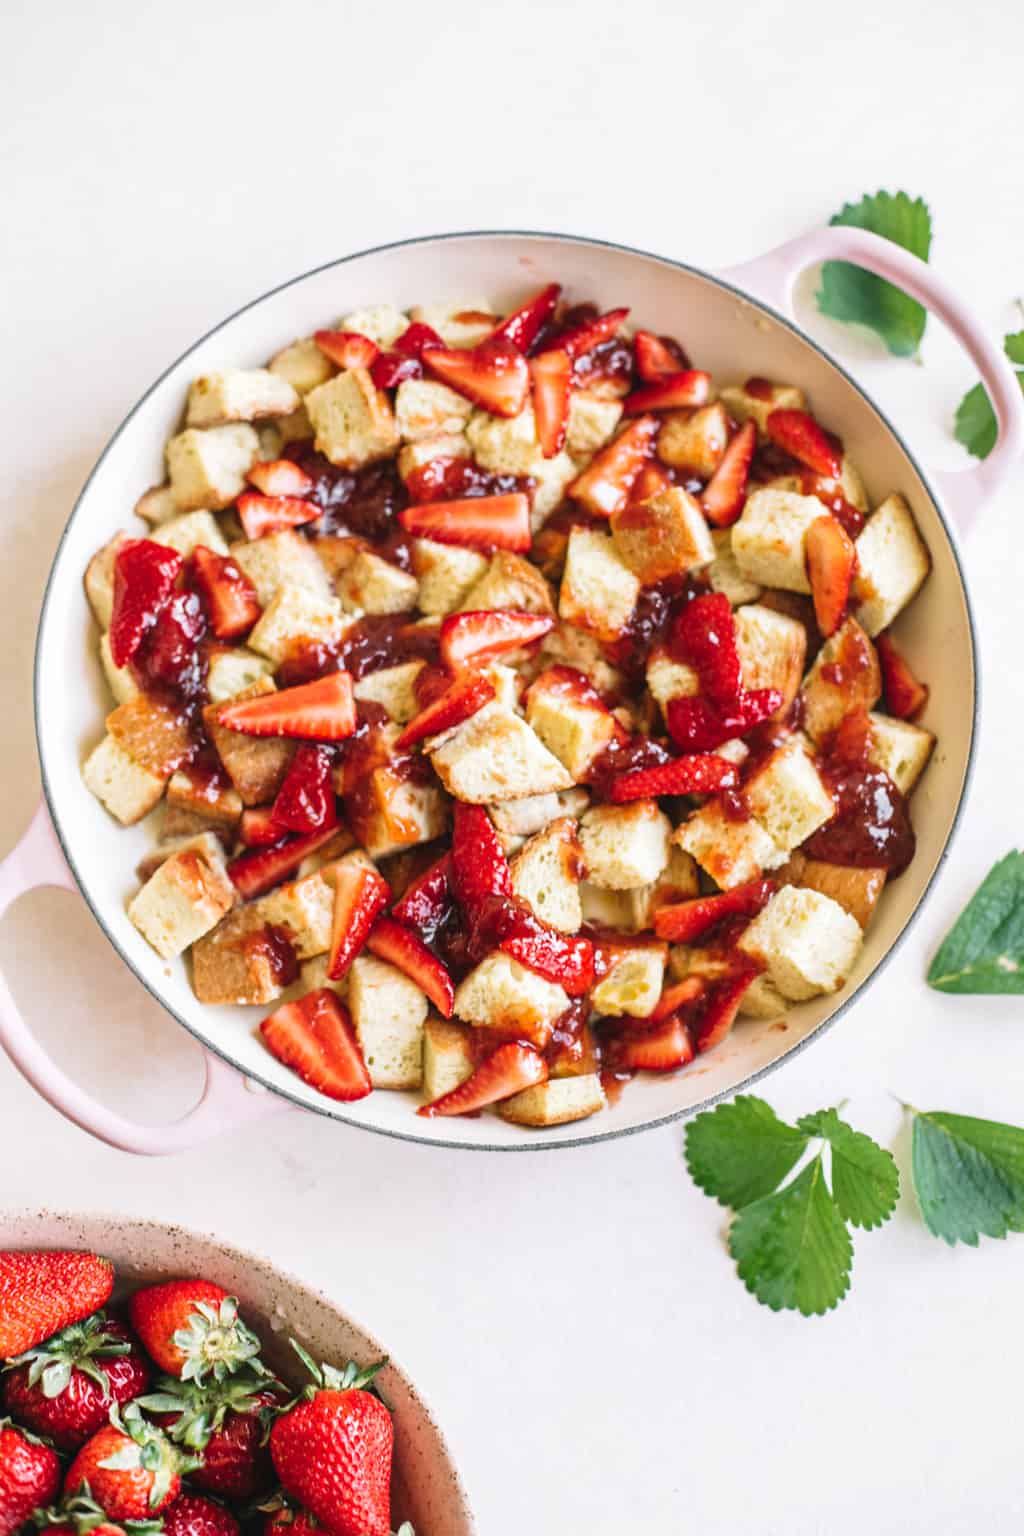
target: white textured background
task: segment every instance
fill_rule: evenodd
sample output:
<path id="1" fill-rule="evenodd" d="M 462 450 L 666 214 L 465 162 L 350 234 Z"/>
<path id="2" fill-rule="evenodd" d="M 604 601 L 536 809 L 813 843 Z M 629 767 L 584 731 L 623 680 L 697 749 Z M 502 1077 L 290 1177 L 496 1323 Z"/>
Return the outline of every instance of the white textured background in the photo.
<path id="1" fill-rule="evenodd" d="M 12 847 L 38 796 L 29 696 L 35 616 L 49 561 L 74 495 L 111 430 L 164 364 L 224 314 L 272 284 L 345 252 L 412 233 L 489 226 L 549 228 L 609 237 L 711 267 L 737 261 L 804 229 L 878 185 L 926 195 L 936 218 L 933 257 L 998 333 L 1020 324 L 1011 300 L 1024 286 L 1020 135 L 1024 11 L 1004 0 L 969 8 L 942 0 L 668 6 L 650 0 L 488 4 L 207 3 L 7 4 L 0 76 L 0 162 L 3 166 L 4 510 L 0 539 L 4 765 L 0 849 Z M 858 1239 L 852 1296 L 823 1322 L 769 1314 L 747 1297 L 723 1252 L 721 1213 L 688 1182 L 677 1128 L 592 1149 L 524 1159 L 430 1151 L 371 1138 L 311 1118 L 247 1133 L 169 1163 L 132 1162 L 59 1123 L 0 1057 L 0 1204 L 108 1207 L 186 1222 L 259 1247 L 326 1287 L 393 1347 L 436 1403 L 476 1500 L 482 1536 L 686 1531 L 799 1535 L 1008 1531 L 1022 1508 L 1019 1432 L 1020 1304 L 1024 1240 L 951 1252 L 925 1235 L 908 1199 L 883 1233 Z M 900 1131 L 891 1091 L 925 1105 L 1024 1121 L 1024 1045 L 1019 1004 L 929 995 L 920 980 L 932 946 L 990 863 L 1018 840 L 1022 748 L 1019 583 L 1022 476 L 973 534 L 966 558 L 980 628 L 986 693 L 981 754 L 971 806 L 928 913 L 876 989 L 827 1038 L 766 1086 L 773 1104 L 796 1114 L 848 1096 L 852 1120 L 888 1140 Z M 159 1118 L 185 1106 L 198 1076 L 194 1048 L 123 969 L 74 897 L 50 893 L 24 899 L 0 926 L 0 959 L 38 1032 L 113 1103 Z M 957 458 L 946 428 L 971 370 L 933 325 L 920 369 L 816 323 L 933 463 Z"/>

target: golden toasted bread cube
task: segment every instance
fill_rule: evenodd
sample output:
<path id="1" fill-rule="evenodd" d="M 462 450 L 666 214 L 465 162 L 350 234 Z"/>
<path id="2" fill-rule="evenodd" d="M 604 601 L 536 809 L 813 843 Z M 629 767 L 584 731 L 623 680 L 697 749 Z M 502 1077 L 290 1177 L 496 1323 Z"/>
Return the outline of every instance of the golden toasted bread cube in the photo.
<path id="1" fill-rule="evenodd" d="M 669 486 L 642 502 L 627 502 L 626 506 L 611 515 L 611 528 L 617 551 L 623 561 L 645 585 L 655 584 L 665 579 L 707 566 L 713 561 L 715 554 L 710 531 L 699 504 L 681 487 Z"/>
<path id="2" fill-rule="evenodd" d="M 855 616 L 866 632 L 873 637 L 887 627 L 914 597 L 930 572 L 930 554 L 921 537 L 909 507 L 902 495 L 894 494 L 887 498 L 868 520 L 856 542 L 857 562 L 851 593 Z"/>
<path id="3" fill-rule="evenodd" d="M 908 721 L 899 720 L 873 711 L 870 716 L 871 730 L 869 751 L 870 761 L 888 775 L 904 795 L 909 795 L 916 785 L 928 762 L 935 744 L 935 737 L 931 732 Z"/>
<path id="4" fill-rule="evenodd" d="M 806 659 L 807 635 L 802 623 L 784 614 L 758 604 L 748 604 L 735 609 L 737 647 L 740 656 L 743 687 L 750 689 L 774 688 L 782 694 L 781 716 L 787 711 L 799 689 Z"/>
<path id="5" fill-rule="evenodd" d="M 551 1079 L 519 1093 L 498 1104 L 497 1109 L 502 1118 L 519 1125 L 540 1128 L 550 1127 L 583 1119 L 606 1107 L 606 1100 L 599 1073 L 589 1073 L 584 1075 Z"/>
<path id="6" fill-rule="evenodd" d="M 235 907 L 212 931 L 194 943 L 191 953 L 193 989 L 200 1002 L 212 1005 L 266 1005 L 280 997 L 295 968 L 288 962 L 287 950 L 269 934 L 266 922 L 256 903 Z"/>
<path id="7" fill-rule="evenodd" d="M 779 848 L 764 827 L 755 819 L 733 820 L 726 816 L 717 800 L 710 800 L 680 825 L 673 838 L 676 844 L 691 855 L 706 873 L 724 890 L 756 880 L 763 872 L 777 867 L 785 861 L 786 851 Z"/>
<path id="8" fill-rule="evenodd" d="M 767 488 L 756 490 L 748 497 L 740 518 L 732 527 L 732 549 L 741 575 L 764 586 L 777 587 L 807 594 L 811 590 L 806 568 L 806 536 L 811 524 L 823 515 L 822 503 L 815 497 Z"/>
<path id="9" fill-rule="evenodd" d="M 758 583 L 751 581 L 742 574 L 733 552 L 731 528 L 712 530 L 711 535 L 714 551 L 714 558 L 708 569 L 708 578 L 713 591 L 723 593 L 734 608 L 742 604 L 756 603 L 764 590 Z"/>
<path id="10" fill-rule="evenodd" d="M 803 722 L 808 735 L 818 744 L 839 726 L 846 715 L 857 709 L 872 710 L 882 691 L 881 673 L 876 650 L 867 635 L 855 619 L 849 618 L 823 646 L 807 675 L 802 688 Z"/>
<path id="11" fill-rule="evenodd" d="M 661 944 L 638 944 L 634 946 L 615 945 L 609 970 L 593 989 L 590 1000 L 596 1014 L 608 1016 L 628 1015 L 641 1018 L 649 1016 L 658 1003 L 662 990 L 668 946 Z"/>
<path id="12" fill-rule="evenodd" d="M 860 925 L 840 904 L 815 890 L 784 885 L 743 932 L 737 946 L 765 966 L 770 980 L 783 997 L 796 1001 L 837 990 L 845 982 L 859 954 L 863 936 Z"/>
<path id="13" fill-rule="evenodd" d="M 416 577 L 370 550 L 361 550 L 337 581 L 337 590 L 344 608 L 350 613 L 384 615 L 407 611 L 417 606 L 419 584 Z"/>
<path id="14" fill-rule="evenodd" d="M 165 451 L 171 490 L 180 511 L 226 508 L 232 504 L 245 488 L 247 474 L 258 457 L 259 442 L 256 432 L 246 423 L 204 429 L 188 428 L 167 443 Z"/>
<path id="15" fill-rule="evenodd" d="M 248 645 L 254 651 L 268 658 L 276 668 L 295 649 L 305 642 L 337 643 L 354 621 L 343 613 L 339 599 L 319 597 L 303 586 L 286 583 L 279 587 L 248 637 Z"/>
<path id="16" fill-rule="evenodd" d="M 837 902 L 866 930 L 872 918 L 886 881 L 887 871 L 883 868 L 843 866 L 809 857 L 799 851 L 794 853 L 778 877 L 783 883 L 815 890 Z"/>
<path id="17" fill-rule="evenodd" d="M 286 930 L 297 958 L 305 961 L 330 949 L 335 886 L 319 871 L 281 885 L 257 902 L 266 924 Z"/>
<path id="18" fill-rule="evenodd" d="M 526 719 L 543 743 L 563 764 L 574 781 L 582 779 L 616 734 L 617 724 L 614 716 L 601 701 L 585 697 L 575 697 L 560 681 L 557 675 L 542 673 L 529 688 L 526 704 Z"/>
<path id="19" fill-rule="evenodd" d="M 187 427 L 206 428 L 233 422 L 250 422 L 260 418 L 286 415 L 299 406 L 299 394 L 284 377 L 267 369 L 228 369 L 195 378 L 189 390 L 186 420 Z"/>
<path id="20" fill-rule="evenodd" d="M 164 958 L 174 958 L 212 929 L 237 900 L 237 894 L 222 865 L 214 868 L 193 849 L 175 854 L 163 862 L 129 904 L 127 910 L 130 920 L 157 953 Z"/>
<path id="21" fill-rule="evenodd" d="M 193 747 L 189 724 L 173 706 L 141 692 L 115 708 L 107 718 L 105 728 L 136 763 L 166 781 L 179 765 L 190 757 Z"/>
<path id="22" fill-rule="evenodd" d="M 455 1015 L 471 1024 L 510 1033 L 522 1030 L 529 1038 L 536 1031 L 550 1026 L 569 1007 L 569 998 L 561 987 L 544 979 L 504 953 L 495 951 L 478 964 L 461 982 L 455 993 Z"/>
<path id="23" fill-rule="evenodd" d="M 404 442 L 413 442 L 445 435 L 461 434 L 473 411 L 472 403 L 445 385 L 436 381 L 422 378 L 404 380 L 398 387 L 395 399 L 395 413 L 399 434 Z"/>
<path id="24" fill-rule="evenodd" d="M 243 646 L 211 647 L 208 658 L 207 691 L 211 703 L 220 703 L 236 697 L 272 672 L 272 665 L 268 658 L 260 656 Z"/>
<path id="25" fill-rule="evenodd" d="M 744 784 L 744 795 L 753 815 L 777 846 L 787 852 L 799 846 L 835 814 L 832 797 L 815 764 L 799 739 L 794 737 L 776 749 Z"/>
<path id="26" fill-rule="evenodd" d="M 293 529 L 284 529 L 252 541 L 239 541 L 231 545 L 230 555 L 255 587 L 260 605 L 265 609 L 282 585 L 300 586 L 324 600 L 332 598 L 333 592 L 326 570 L 313 545 Z"/>
<path id="27" fill-rule="evenodd" d="M 471 454 L 470 442 L 462 432 L 434 436 L 403 444 L 398 457 L 398 472 L 403 481 L 408 482 L 417 471 L 438 460 L 470 458 Z"/>
<path id="28" fill-rule="evenodd" d="M 641 800 L 622 805 L 599 805 L 591 807 L 580 820 L 579 837 L 587 878 L 593 884 L 613 890 L 628 890 L 648 885 L 659 878 L 668 865 L 672 827 L 655 800 Z"/>
<path id="29" fill-rule="evenodd" d="M 151 811 L 163 795 L 168 776 L 155 774 L 137 762 L 109 733 L 90 754 L 82 768 L 82 777 L 85 784 L 113 817 L 123 825 L 130 825 L 140 820 Z"/>
<path id="30" fill-rule="evenodd" d="M 508 609 L 539 614 L 553 614 L 554 608 L 551 590 L 546 580 L 530 561 L 509 551 L 498 551 L 493 555 L 484 571 L 458 602 L 457 611 Z"/>
<path id="31" fill-rule="evenodd" d="M 426 663 L 421 660 L 414 660 L 393 666 L 379 669 L 360 679 L 354 686 L 354 697 L 360 701 L 368 700 L 379 704 L 386 709 L 392 720 L 399 725 L 404 725 L 421 711 L 415 692 L 415 684 Z"/>
<path id="32" fill-rule="evenodd" d="M 364 307 L 339 319 L 337 330 L 359 333 L 367 337 L 383 350 L 389 350 L 409 326 L 409 317 L 390 303 Z"/>
<path id="33" fill-rule="evenodd" d="M 224 856 L 224 846 L 217 832 L 208 829 L 161 841 L 142 858 L 136 868 L 136 874 L 144 885 L 165 861 L 176 853 L 194 852 L 213 870 L 226 875 Z"/>
<path id="34" fill-rule="evenodd" d="M 390 403 L 385 393 L 377 389 L 367 369 L 359 368 L 343 371 L 305 396 L 304 404 L 314 429 L 316 446 L 332 463 L 342 468 L 355 469 L 388 457 L 398 449 L 400 439 Z"/>
<path id="35" fill-rule="evenodd" d="M 422 1085 L 424 1025 L 428 1010 L 426 996 L 403 971 L 373 956 L 364 954 L 357 957 L 350 968 L 347 1001 L 361 1050 L 374 1088 L 417 1089 Z"/>
<path id="36" fill-rule="evenodd" d="M 279 738 L 259 738 L 235 731 L 221 724 L 219 714 L 224 705 L 210 704 L 203 710 L 205 728 L 228 775 L 246 806 L 265 804 L 273 800 L 285 776 L 295 750 L 295 742 Z M 276 691 L 271 678 L 263 678 L 239 695 L 239 699 L 261 696 Z"/>
<path id="37" fill-rule="evenodd" d="M 732 418 L 741 423 L 749 419 L 755 420 L 762 436 L 766 433 L 767 418 L 774 410 L 785 409 L 806 410 L 807 402 L 803 391 L 795 386 L 775 383 L 770 381 L 759 381 L 768 387 L 752 394 L 747 386 L 751 381 L 741 385 L 727 386 L 720 391 L 720 400 Z"/>
<path id="38" fill-rule="evenodd" d="M 474 1060 L 471 1029 L 467 1026 L 449 1022 L 429 1013 L 424 1025 L 423 1044 L 423 1092 L 426 1102 L 432 1102 L 452 1091 L 468 1078 L 474 1070 Z"/>
<path id="39" fill-rule="evenodd" d="M 486 299 L 475 297 L 468 300 L 428 304 L 410 310 L 411 320 L 430 326 L 440 336 L 448 348 L 472 348 L 489 337 L 497 323 L 497 317 Z"/>
<path id="40" fill-rule="evenodd" d="M 108 633 L 103 633 L 100 638 L 99 647 L 100 659 L 104 674 L 113 697 L 118 704 L 125 703 L 138 696 L 141 691 L 129 665 L 118 667 L 114 664 Z"/>
<path id="41" fill-rule="evenodd" d="M 729 417 L 721 400 L 694 410 L 669 411 L 664 414 L 657 442 L 658 457 L 667 465 L 686 470 L 704 480 L 709 480 L 722 462 L 729 440 Z"/>
<path id="42" fill-rule="evenodd" d="M 231 832 L 237 827 L 243 811 L 243 803 L 236 789 L 219 778 L 212 778 L 186 764 L 172 774 L 167 786 L 167 805 L 190 813 L 227 832 Z"/>
<path id="43" fill-rule="evenodd" d="M 153 541 L 174 549 L 186 560 L 200 544 L 222 556 L 228 555 L 228 545 L 215 518 L 209 510 L 201 509 L 171 517 L 151 531 L 149 536 Z"/>
<path id="44" fill-rule="evenodd" d="M 490 563 L 487 557 L 477 551 L 443 544 L 430 540 L 418 539 L 413 542 L 413 570 L 419 582 L 419 608 L 426 615 L 445 615 L 459 608 L 465 596 L 486 572 Z"/>
<path id="45" fill-rule="evenodd" d="M 572 787 L 572 777 L 523 719 L 495 699 L 446 736 L 430 749 L 432 765 L 448 792 L 460 800 L 482 804 L 543 794 Z"/>
<path id="46" fill-rule="evenodd" d="M 565 932 L 575 933 L 582 923 L 579 889 L 582 860 L 575 820 L 567 817 L 554 820 L 529 840 L 510 863 L 513 893 L 526 903 L 537 917 L 551 926 Z"/>
<path id="47" fill-rule="evenodd" d="M 313 389 L 326 382 L 336 371 L 335 366 L 320 349 L 313 337 L 298 339 L 275 354 L 268 365 L 269 371 L 286 381 L 299 396 L 304 396 Z"/>
<path id="48" fill-rule="evenodd" d="M 134 508 L 136 515 L 152 525 L 158 525 L 178 515 L 179 510 L 169 483 L 149 488 L 137 501 Z"/>
<path id="49" fill-rule="evenodd" d="M 585 459 L 599 451 L 614 435 L 622 417 L 622 406 L 620 400 L 604 398 L 584 390 L 575 390 L 571 393 L 565 448 L 574 459 Z"/>
<path id="50" fill-rule="evenodd" d="M 84 579 L 86 595 L 100 629 L 105 632 L 109 631 L 112 615 L 114 567 L 118 553 L 129 536 L 120 530 L 93 556 L 86 568 Z"/>
<path id="51" fill-rule="evenodd" d="M 595 529 L 574 526 L 569 538 L 559 597 L 559 615 L 564 621 L 589 631 L 602 641 L 614 641 L 623 634 L 635 609 L 641 586 L 639 579 L 623 560 L 611 536 Z"/>

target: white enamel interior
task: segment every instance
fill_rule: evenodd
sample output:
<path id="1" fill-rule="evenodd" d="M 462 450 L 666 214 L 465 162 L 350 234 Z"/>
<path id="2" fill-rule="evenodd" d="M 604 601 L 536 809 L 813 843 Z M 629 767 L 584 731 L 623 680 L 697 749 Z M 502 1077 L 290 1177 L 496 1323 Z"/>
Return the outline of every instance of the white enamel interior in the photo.
<path id="1" fill-rule="evenodd" d="M 199 342 L 151 389 L 114 439 L 79 499 L 56 560 L 41 620 L 36 673 L 38 739 L 46 790 L 57 829 L 80 886 L 114 944 L 142 981 L 198 1039 L 256 1079 L 323 1113 L 388 1133 L 471 1147 L 523 1147 L 585 1141 L 637 1129 L 692 1109 L 735 1089 L 794 1050 L 862 990 L 912 917 L 946 849 L 970 761 L 976 684 L 970 617 L 955 553 L 931 494 L 905 448 L 875 409 L 841 371 L 786 323 L 711 279 L 660 259 L 590 242 L 543 236 L 486 234 L 426 240 L 359 255 L 314 272 L 254 303 Z M 720 1047 L 677 1076 L 639 1078 L 610 1110 L 577 1125 L 537 1132 L 509 1125 L 496 1117 L 428 1121 L 414 1115 L 414 1098 L 379 1091 L 355 1105 L 336 1105 L 306 1087 L 265 1052 L 255 1032 L 261 1011 L 202 1006 L 192 994 L 185 963 L 160 961 L 125 916 L 125 904 L 136 888 L 135 865 L 155 839 L 151 821 L 126 831 L 114 823 L 81 782 L 79 765 L 99 738 L 110 705 L 97 657 L 97 634 L 82 588 L 83 569 L 96 548 L 122 527 L 142 532 L 131 511 L 139 492 L 163 478 L 162 448 L 177 426 L 192 376 L 225 365 L 255 366 L 292 339 L 367 303 L 389 301 L 404 307 L 419 301 L 489 295 L 501 309 L 552 279 L 563 283 L 571 299 L 591 298 L 603 306 L 629 304 L 636 324 L 679 336 L 696 362 L 723 384 L 757 373 L 803 386 L 821 420 L 840 433 L 875 502 L 891 490 L 905 494 L 932 554 L 933 574 L 895 631 L 913 666 L 932 686 L 925 722 L 938 736 L 938 748 L 912 803 L 919 850 L 911 868 L 884 896 L 854 975 L 840 994 L 792 1008 L 784 1023 L 744 1022 Z"/>

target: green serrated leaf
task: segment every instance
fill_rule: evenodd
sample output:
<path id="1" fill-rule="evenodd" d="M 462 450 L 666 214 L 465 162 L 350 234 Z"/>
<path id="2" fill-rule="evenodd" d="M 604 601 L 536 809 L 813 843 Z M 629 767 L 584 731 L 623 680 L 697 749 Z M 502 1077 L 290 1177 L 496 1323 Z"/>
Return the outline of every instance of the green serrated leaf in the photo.
<path id="1" fill-rule="evenodd" d="M 1018 994 L 1024 992 L 1024 854 L 1012 851 L 996 864 L 979 887 L 937 951 L 927 974 L 928 985 L 941 991 L 964 994 Z"/>
<path id="2" fill-rule="evenodd" d="M 856 1131 L 840 1118 L 836 1110 L 831 1108 L 801 1118 L 797 1125 L 809 1135 L 821 1137 L 829 1143 L 831 1150 L 831 1182 L 833 1198 L 841 1216 L 853 1225 L 869 1230 L 881 1225 L 891 1216 L 899 1196 L 899 1172 L 893 1156 L 865 1134 Z"/>
<path id="3" fill-rule="evenodd" d="M 1015 333 L 1009 333 L 1004 338 L 1004 348 L 1006 355 L 1011 362 L 1017 366 L 1024 367 L 1024 329 Z"/>
<path id="4" fill-rule="evenodd" d="M 728 1242 L 742 1281 L 760 1302 L 775 1310 L 796 1309 L 805 1316 L 820 1315 L 835 1307 L 849 1289 L 853 1249 L 848 1230 L 827 1188 L 820 1154 L 790 1184 L 742 1209 L 733 1221 Z"/>
<path id="5" fill-rule="evenodd" d="M 895 356 L 916 355 L 925 331 L 927 316 L 926 308 L 894 285 L 851 263 L 834 261 L 824 263 L 817 301 L 820 311 L 836 320 L 865 325 L 876 332 Z M 931 217 L 926 203 L 903 192 L 892 194 L 882 191 L 846 205 L 831 219 L 830 224 L 859 227 L 889 239 L 927 262 L 931 243 Z"/>
<path id="6" fill-rule="evenodd" d="M 983 384 L 977 383 L 962 399 L 956 413 L 954 425 L 954 436 L 971 454 L 980 459 L 987 457 L 994 447 L 998 436 L 997 418 L 989 396 Z M 1024 370 L 1016 374 L 1019 385 L 1024 393 Z M 1010 353 L 1014 361 L 1024 361 L 1024 342 L 1022 342 L 1019 358 Z M 1015 339 L 1007 337 L 1007 342 Z"/>
<path id="7" fill-rule="evenodd" d="M 1024 1129 L 999 1122 L 945 1113 L 913 1111 L 912 1170 L 915 1189 L 923 1218 L 930 1231 L 951 1245 L 960 1242 L 976 1247 L 980 1235 L 1003 1239 L 1010 1232 L 1024 1231 Z"/>
<path id="8" fill-rule="evenodd" d="M 764 1100 L 747 1094 L 695 1117 L 685 1129 L 685 1156 L 688 1169 L 698 1187 L 724 1205 L 738 1210 L 772 1193 L 794 1167 L 807 1146 L 808 1136 L 782 1121 Z"/>

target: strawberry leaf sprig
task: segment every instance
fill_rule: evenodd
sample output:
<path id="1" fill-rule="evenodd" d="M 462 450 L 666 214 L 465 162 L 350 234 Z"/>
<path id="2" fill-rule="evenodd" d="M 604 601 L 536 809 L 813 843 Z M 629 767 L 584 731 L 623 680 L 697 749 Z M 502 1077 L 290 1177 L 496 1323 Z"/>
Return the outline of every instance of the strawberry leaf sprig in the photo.
<path id="1" fill-rule="evenodd" d="M 817 300 L 819 310 L 834 320 L 863 325 L 876 332 L 893 355 L 910 358 L 917 354 L 926 329 L 927 313 L 924 306 L 890 282 L 854 264 L 843 261 L 828 261 L 823 265 Z M 883 191 L 864 196 L 857 204 L 846 204 L 832 218 L 829 224 L 859 227 L 888 239 L 925 261 L 929 258 L 932 236 L 931 216 L 927 204 L 921 198 L 913 199 L 905 192 L 890 193 Z"/>
<path id="2" fill-rule="evenodd" d="M 37 1531 L 45 1532 L 55 1527 L 74 1530 L 76 1536 L 85 1536 L 101 1527 L 110 1527 L 113 1522 L 100 1504 L 86 1493 L 80 1492 L 69 1496 L 57 1504 L 35 1510 L 31 1520 Z M 149 1519 L 126 1519 L 118 1522 L 118 1526 L 129 1536 L 155 1536 L 164 1529 L 164 1521 L 159 1515 Z"/>
<path id="3" fill-rule="evenodd" d="M 360 1366 L 351 1359 L 341 1368 L 316 1361 L 293 1337 L 289 1343 L 310 1376 L 310 1382 L 292 1401 L 312 1400 L 320 1389 L 341 1392 L 351 1390 L 368 1390 L 382 1402 L 385 1402 L 375 1384 L 375 1379 L 388 1363 L 386 1356 L 366 1366 Z M 279 1411 L 286 1414 L 289 1404 Z"/>
<path id="4" fill-rule="evenodd" d="M 100 1311 L 81 1322 L 69 1325 L 40 1344 L 6 1361 L 1 1370 L 8 1372 L 22 1366 L 28 1366 L 27 1385 L 34 1387 L 38 1385 L 46 1398 L 52 1399 L 60 1396 L 70 1384 L 73 1370 L 77 1369 L 92 1380 L 106 1395 L 110 1396 L 110 1380 L 102 1365 L 102 1360 L 125 1356 L 131 1352 L 131 1346 L 122 1333 L 111 1329 L 105 1312 Z"/>
<path id="5" fill-rule="evenodd" d="M 271 1392 L 285 1393 L 285 1387 L 262 1366 L 259 1371 L 245 1368 L 222 1381 L 199 1382 L 166 1376 L 158 1378 L 154 1390 L 137 1399 L 138 1405 L 148 1412 L 176 1417 L 165 1425 L 165 1431 L 174 1443 L 196 1451 L 205 1450 L 212 1436 L 223 1429 L 229 1414 L 258 1418 L 265 1430 L 269 1429 L 274 1409 L 267 1400 Z"/>
<path id="6" fill-rule="evenodd" d="M 974 456 L 983 460 L 994 448 L 998 435 L 998 425 L 991 399 L 984 385 L 979 382 L 965 394 L 956 412 L 954 427 L 955 438 Z M 1008 359 L 1014 366 L 1018 384 L 1024 393 L 1024 329 L 1004 336 L 1004 350 Z"/>

